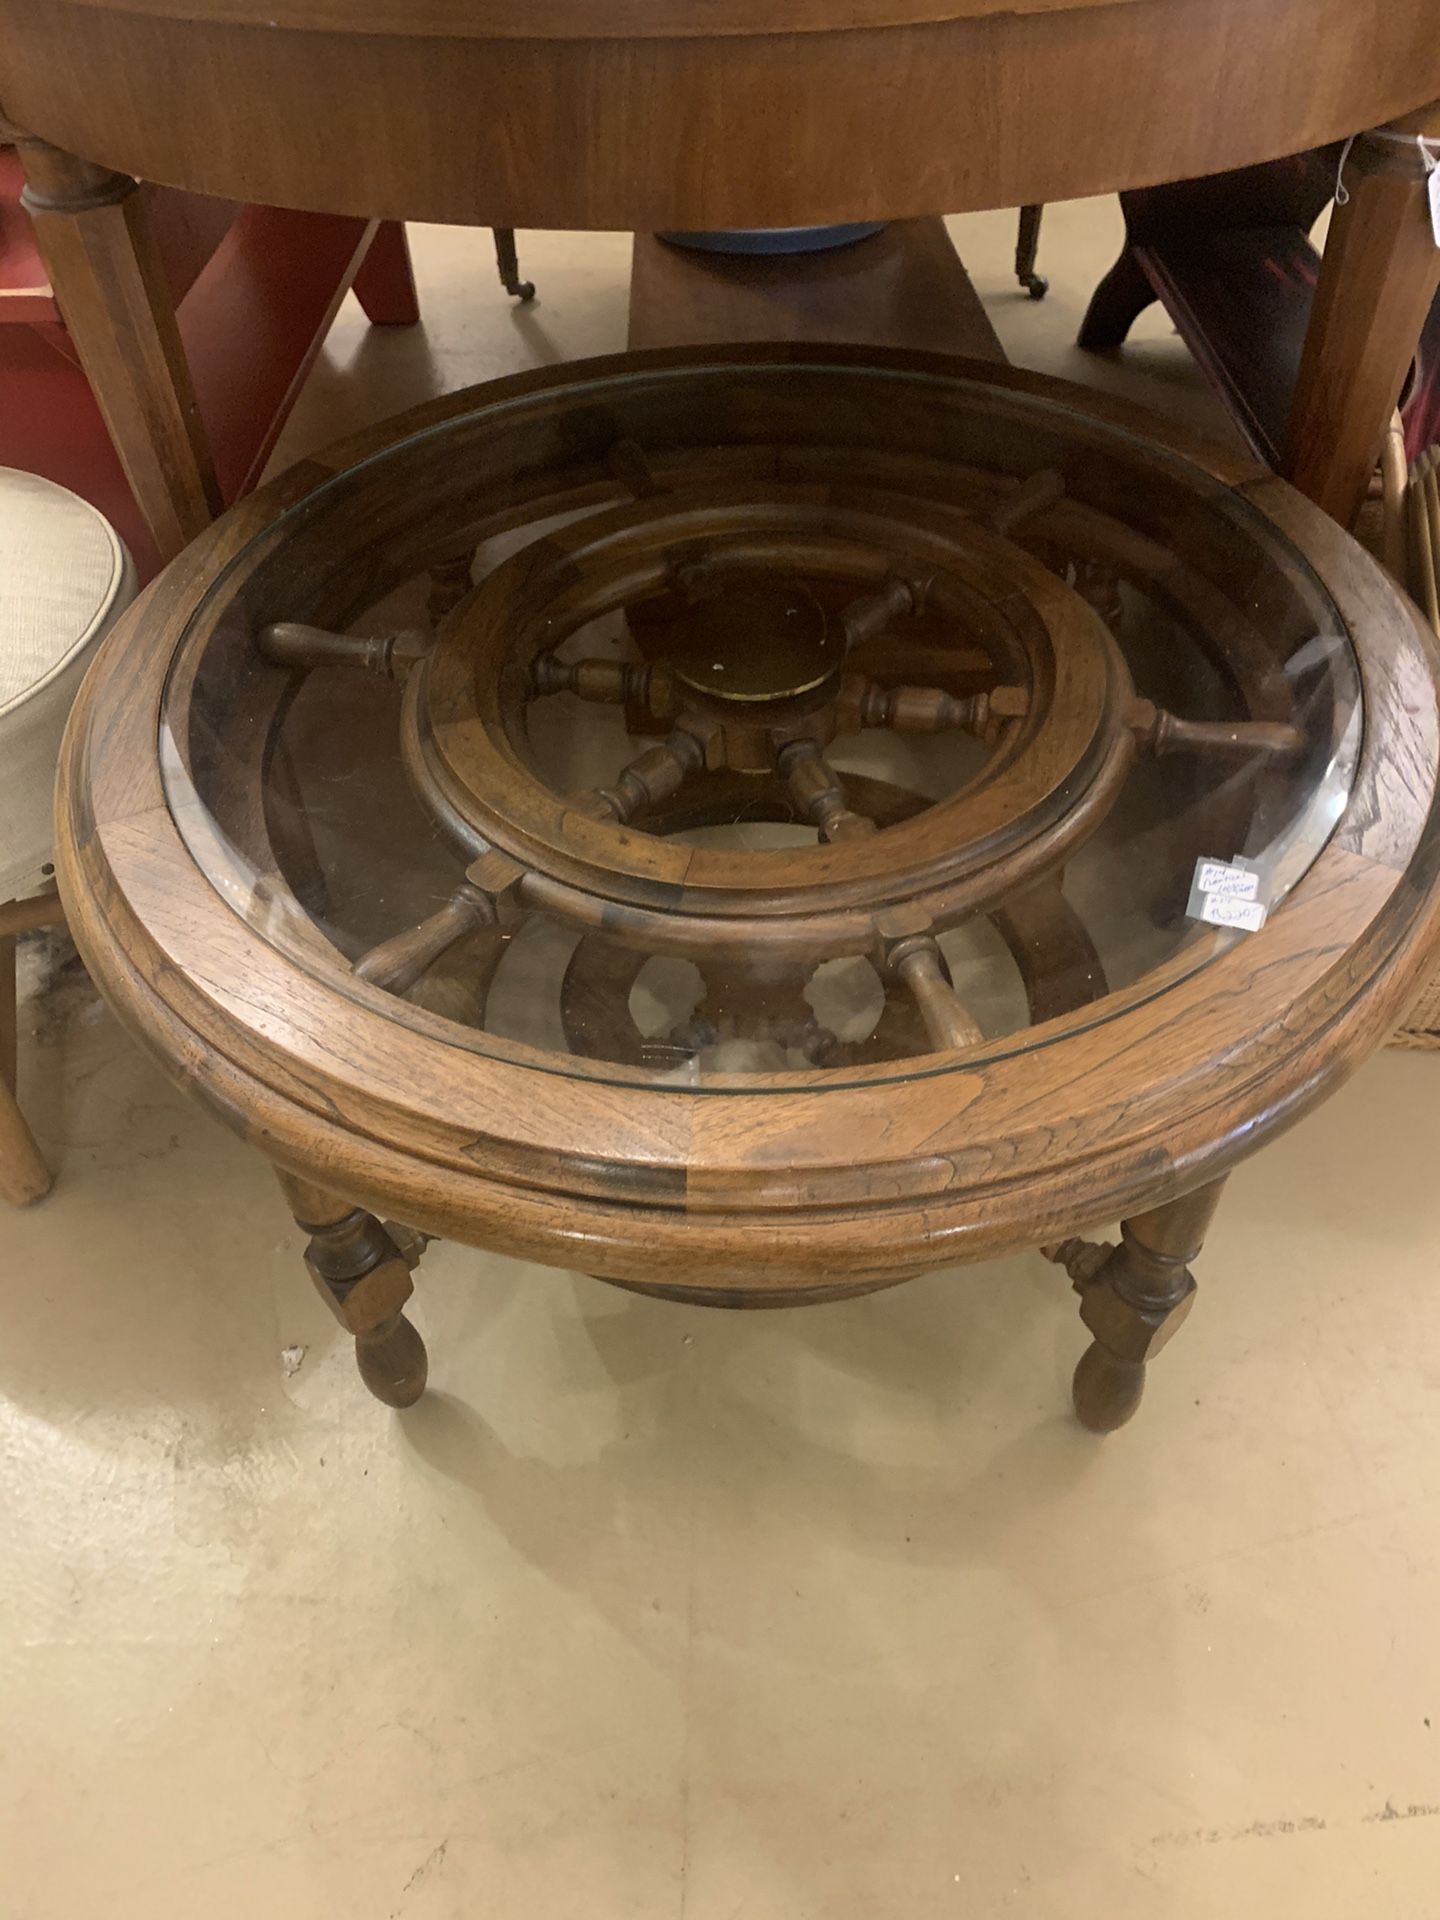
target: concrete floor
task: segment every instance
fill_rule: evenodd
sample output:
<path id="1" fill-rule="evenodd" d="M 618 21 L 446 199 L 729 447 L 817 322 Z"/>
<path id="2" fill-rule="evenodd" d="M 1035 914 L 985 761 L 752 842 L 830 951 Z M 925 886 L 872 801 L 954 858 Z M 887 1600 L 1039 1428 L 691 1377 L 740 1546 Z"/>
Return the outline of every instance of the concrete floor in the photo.
<path id="1" fill-rule="evenodd" d="M 176 1096 L 121 1035 L 75 967 L 29 1003 L 23 1089 L 61 1178 L 45 1206 L 6 1220 L 0 1315 L 0 1914 L 9 1920 L 196 1915 L 222 1920 L 816 1920 L 963 1915 L 1423 1920 L 1440 1906 L 1440 1316 L 1433 1282 L 1440 1216 L 1433 1143 L 1440 1060 L 1393 1052 L 1235 1180 L 1201 1268 L 1201 1305 L 1159 1366 L 1138 1422 L 1100 1443 L 1067 1418 L 1068 1373 L 1084 1342 L 1064 1281 L 1037 1257 L 940 1274 L 887 1295 L 789 1315 L 726 1316 L 643 1301 L 574 1277 L 439 1245 L 428 1253 L 416 1316 L 432 1345 L 432 1394 L 404 1417 L 367 1399 L 344 1341 L 302 1277 L 298 1247 L 263 1165 Z M 623 342 L 627 244 L 621 237 L 521 236 L 542 301 L 517 311 L 494 288 L 483 235 L 417 233 L 426 333 L 373 334 L 347 309 L 286 436 L 289 454 L 446 386 Z M 1183 352 L 1153 320 L 1120 369 L 1086 362 L 1068 343 L 1119 230 L 1113 204 L 1054 209 L 1042 258 L 1055 290 L 1035 307 L 1008 280 L 1009 216 L 956 223 L 1013 357 L 1135 391 L 1196 420 L 1214 417 Z"/>

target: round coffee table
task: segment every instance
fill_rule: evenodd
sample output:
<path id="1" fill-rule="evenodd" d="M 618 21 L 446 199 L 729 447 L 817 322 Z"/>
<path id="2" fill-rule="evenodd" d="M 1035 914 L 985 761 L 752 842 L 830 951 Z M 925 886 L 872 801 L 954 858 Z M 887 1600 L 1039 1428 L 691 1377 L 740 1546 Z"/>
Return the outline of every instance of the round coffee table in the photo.
<path id="1" fill-rule="evenodd" d="M 401 1406 L 424 1388 L 425 1351 L 402 1311 L 425 1234 L 445 1235 L 707 1305 L 796 1305 L 886 1286 L 945 1262 L 1040 1245 L 1071 1272 L 1093 1340 L 1075 1376 L 1080 1418 L 1105 1431 L 1135 1410 L 1148 1360 L 1189 1308 L 1194 1258 L 1228 1169 L 1339 1081 L 1395 1024 L 1440 925 L 1436 691 L 1429 645 L 1411 607 L 1346 535 L 1276 478 L 1048 380 L 929 356 L 755 348 L 625 356 L 507 380 L 432 406 L 282 477 L 191 544 L 107 642 L 72 720 L 62 778 L 59 874 L 72 927 L 101 989 L 168 1070 L 274 1160 L 307 1232 L 311 1273 L 352 1334 L 371 1390 Z M 1119 1217 L 1115 1248 L 1077 1236 Z"/>

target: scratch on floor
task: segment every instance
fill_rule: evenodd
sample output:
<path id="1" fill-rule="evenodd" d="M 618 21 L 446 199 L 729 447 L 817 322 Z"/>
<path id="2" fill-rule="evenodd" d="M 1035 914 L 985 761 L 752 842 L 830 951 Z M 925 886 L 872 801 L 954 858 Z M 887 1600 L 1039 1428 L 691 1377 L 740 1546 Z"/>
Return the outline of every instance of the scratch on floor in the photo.
<path id="1" fill-rule="evenodd" d="M 1440 1816 L 1440 1805 L 1413 1803 L 1403 1808 L 1398 1808 L 1388 1799 L 1382 1809 L 1363 1816 L 1362 1824 L 1372 1824 Z"/>
<path id="2" fill-rule="evenodd" d="M 1197 1829 L 1164 1833 L 1154 1836 L 1150 1843 L 1155 1846 L 1179 1847 L 1197 1845 L 1209 1845 L 1245 1839 L 1265 1839 L 1307 1832 L 1322 1831 L 1327 1828 L 1326 1820 L 1318 1816 L 1305 1816 L 1294 1819 L 1280 1819 L 1268 1821 L 1255 1821 L 1240 1827 Z"/>
<path id="3" fill-rule="evenodd" d="M 440 1842 L 420 1863 L 412 1873 L 402 1889 L 402 1899 L 424 1883 L 444 1862 L 448 1846 L 448 1836 Z"/>
<path id="4" fill-rule="evenodd" d="M 1402 1518 L 1417 1503 L 1406 1501 L 1390 1506 L 1365 1506 L 1349 1514 L 1266 1537 L 1141 1574 L 1132 1574 L 1077 1591 L 1072 1597 L 1074 1605 L 1088 1605 L 1097 1601 L 1113 1602 L 1121 1594 L 1135 1594 L 1200 1574 L 1234 1561 L 1260 1556 L 1325 1536 L 1365 1522 Z"/>
<path id="5" fill-rule="evenodd" d="M 1263 1839 L 1327 1830 L 1329 1823 L 1319 1816 L 1305 1816 L 1300 1818 L 1252 1822 L 1242 1826 L 1226 1828 L 1202 1828 L 1166 1832 L 1153 1836 L 1150 1845 L 1157 1847 L 1184 1847 L 1252 1839 Z M 1377 1824 L 1425 1818 L 1440 1817 L 1440 1804 L 1412 1803 L 1399 1807 L 1387 1798 L 1383 1808 L 1360 1816 L 1360 1824 Z"/>

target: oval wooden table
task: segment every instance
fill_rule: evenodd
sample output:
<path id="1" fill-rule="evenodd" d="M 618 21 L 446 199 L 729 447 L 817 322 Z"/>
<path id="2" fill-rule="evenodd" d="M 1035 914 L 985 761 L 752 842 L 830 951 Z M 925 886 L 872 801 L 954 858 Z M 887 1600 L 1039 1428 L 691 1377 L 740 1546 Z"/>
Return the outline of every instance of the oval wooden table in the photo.
<path id="1" fill-rule="evenodd" d="M 1072 1273 L 1093 1340 L 1075 1378 L 1081 1419 L 1105 1431 L 1135 1410 L 1148 1361 L 1190 1306 L 1193 1259 L 1228 1169 L 1338 1082 L 1395 1024 L 1440 924 L 1439 740 L 1432 647 L 1413 608 L 1349 537 L 1287 485 L 1249 463 L 1153 433 L 1131 411 L 1037 377 L 937 356 L 760 347 L 631 355 L 513 378 L 436 404 L 288 473 L 210 528 L 155 583 L 91 670 L 66 740 L 58 871 L 72 930 L 101 989 L 166 1069 L 274 1160 L 310 1239 L 309 1266 L 381 1399 L 407 1405 L 424 1387 L 424 1349 L 403 1313 L 419 1228 L 706 1305 L 793 1305 L 889 1285 L 936 1265 L 1041 1244 Z M 1073 1236 L 1121 1217 L 1118 1248 Z M 1223 885 L 1240 904 L 1200 911 Z"/>
<path id="2" fill-rule="evenodd" d="M 956 212 L 1099 193 L 1242 166 L 1389 124 L 1391 136 L 1360 141 L 1352 158 L 1295 407 L 1287 475 L 1344 523 L 1359 503 L 1440 272 L 1425 213 L 1424 168 L 1412 134 L 1440 130 L 1440 41 L 1431 0 L 609 0 L 116 0 L 0 0 L 0 110 L 27 139 L 30 197 L 61 303 L 142 503 L 170 554 L 209 520 L 215 499 L 175 330 L 131 185 L 135 176 L 243 200 L 373 216 L 518 226 L 706 229 Z"/>

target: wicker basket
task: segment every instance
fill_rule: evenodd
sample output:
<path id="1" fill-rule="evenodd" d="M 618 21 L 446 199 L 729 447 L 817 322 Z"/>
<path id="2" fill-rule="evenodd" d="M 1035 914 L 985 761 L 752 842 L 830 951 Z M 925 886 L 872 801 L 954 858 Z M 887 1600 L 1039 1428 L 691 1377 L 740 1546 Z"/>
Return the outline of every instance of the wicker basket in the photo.
<path id="1" fill-rule="evenodd" d="M 1416 1050 L 1440 1050 L 1440 966 L 1428 976 L 1420 995 L 1403 1024 L 1392 1037 L 1391 1045 Z"/>

